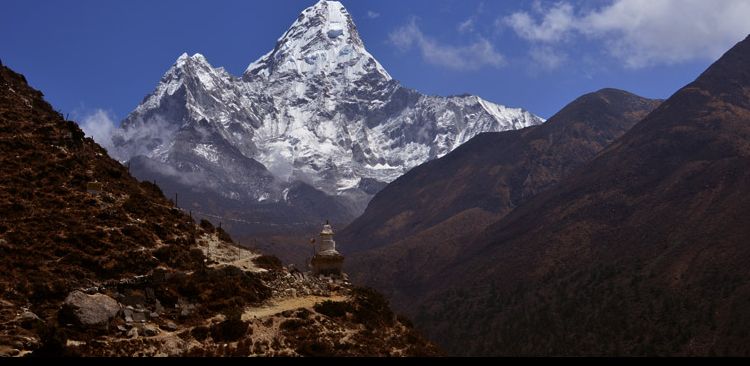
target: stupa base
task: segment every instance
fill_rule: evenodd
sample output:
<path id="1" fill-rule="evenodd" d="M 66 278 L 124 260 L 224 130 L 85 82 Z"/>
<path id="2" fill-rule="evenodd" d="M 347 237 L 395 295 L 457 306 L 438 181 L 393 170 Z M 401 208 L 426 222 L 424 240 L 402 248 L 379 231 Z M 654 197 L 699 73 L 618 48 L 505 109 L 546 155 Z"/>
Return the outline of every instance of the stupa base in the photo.
<path id="1" fill-rule="evenodd" d="M 315 255 L 311 260 L 312 272 L 316 275 L 322 274 L 323 275 L 342 275 L 342 270 L 344 257 L 340 255 Z"/>

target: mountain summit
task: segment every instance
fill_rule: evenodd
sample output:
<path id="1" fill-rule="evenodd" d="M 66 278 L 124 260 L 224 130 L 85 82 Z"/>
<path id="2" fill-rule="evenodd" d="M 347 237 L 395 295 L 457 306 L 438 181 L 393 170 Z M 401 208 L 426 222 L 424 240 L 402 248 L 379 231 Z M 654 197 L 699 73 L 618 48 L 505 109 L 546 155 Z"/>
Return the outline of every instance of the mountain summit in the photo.
<path id="1" fill-rule="evenodd" d="M 181 194 L 184 203 L 212 217 L 233 217 L 245 228 L 287 232 L 290 227 L 315 226 L 327 218 L 341 225 L 361 213 L 375 192 L 413 167 L 444 155 L 481 132 L 517 129 L 542 123 L 542 119 L 524 110 L 495 104 L 474 96 L 443 97 L 427 96 L 403 87 L 395 81 L 365 48 L 350 14 L 338 1 L 322 1 L 304 10 L 271 51 L 250 65 L 241 77 L 232 76 L 221 68 L 213 68 L 201 54 L 180 56 L 151 94 L 123 121 L 122 128 L 115 136 L 112 154 L 122 161 L 130 161 L 134 172 L 141 179 L 156 180 L 168 195 Z"/>
<path id="2" fill-rule="evenodd" d="M 345 80 L 352 80 L 374 72 L 387 81 L 393 79 L 365 48 L 350 14 L 339 1 L 320 1 L 315 5 L 306 9 L 278 41 L 276 47 L 269 53 L 250 65 L 244 74 L 250 78 L 256 76 L 264 78 L 277 77 L 287 74 L 296 74 L 300 76 L 327 75 L 339 75 Z"/>

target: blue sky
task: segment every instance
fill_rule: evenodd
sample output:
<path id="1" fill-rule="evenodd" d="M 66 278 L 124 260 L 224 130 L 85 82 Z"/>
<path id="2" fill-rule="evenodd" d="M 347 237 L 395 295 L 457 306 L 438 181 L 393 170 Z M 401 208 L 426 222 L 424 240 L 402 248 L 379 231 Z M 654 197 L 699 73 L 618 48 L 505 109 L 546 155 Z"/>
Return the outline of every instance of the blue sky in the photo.
<path id="1" fill-rule="evenodd" d="M 647 97 L 664 98 L 697 77 L 715 58 L 750 33 L 750 0 L 602 0 L 590 1 L 394 0 L 342 0 L 357 25 L 367 48 L 401 84 L 429 94 L 444 95 L 471 93 L 500 104 L 524 108 L 546 118 L 578 96 L 605 87 L 621 88 Z M 22 74 L 58 109 L 82 120 L 98 111 L 119 122 L 153 89 L 163 74 L 183 52 L 204 54 L 213 66 L 224 66 L 231 74 L 240 75 L 246 66 L 274 47 L 275 42 L 305 7 L 316 0 L 232 1 L 140 0 L 118 1 L 52 1 L 4 0 L 0 23 L 0 60 Z"/>

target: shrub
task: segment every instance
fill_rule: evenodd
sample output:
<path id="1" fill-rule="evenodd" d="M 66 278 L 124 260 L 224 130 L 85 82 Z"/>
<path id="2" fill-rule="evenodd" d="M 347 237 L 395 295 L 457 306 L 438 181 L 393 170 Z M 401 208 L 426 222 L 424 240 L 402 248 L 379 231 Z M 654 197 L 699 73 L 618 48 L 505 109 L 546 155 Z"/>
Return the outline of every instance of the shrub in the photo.
<path id="1" fill-rule="evenodd" d="M 356 300 L 357 306 L 355 310 L 354 315 L 358 322 L 370 328 L 376 328 L 385 325 L 393 325 L 395 316 L 389 306 L 388 302 L 383 295 L 370 288 L 357 287 L 352 290 Z"/>
<path id="2" fill-rule="evenodd" d="M 252 260 L 258 267 L 269 270 L 280 270 L 284 267 L 281 261 L 278 257 L 271 255 L 262 255 Z"/>
<path id="3" fill-rule="evenodd" d="M 301 342 L 296 348 L 296 352 L 302 356 L 313 357 L 318 357 L 331 356 L 334 352 L 329 345 L 325 342 L 318 340 L 314 339 L 312 340 L 305 340 Z"/>
<path id="4" fill-rule="evenodd" d="M 353 306 L 348 302 L 336 302 L 328 300 L 319 303 L 314 305 L 314 310 L 319 313 L 331 317 L 341 317 L 345 316 L 347 312 L 354 312 Z"/>
<path id="5" fill-rule="evenodd" d="M 216 228 L 216 232 L 219 239 L 225 242 L 232 243 L 234 243 L 231 237 L 223 228 L 219 227 L 220 228 Z"/>
<path id="6" fill-rule="evenodd" d="M 197 326 L 191 330 L 191 334 L 196 340 L 201 341 L 205 340 L 209 334 L 210 330 L 208 327 L 204 326 Z"/>
<path id="7" fill-rule="evenodd" d="M 54 326 L 49 327 L 41 326 L 37 331 L 39 335 L 41 344 L 39 348 L 34 351 L 30 356 L 39 357 L 65 357 L 76 356 L 76 354 L 67 348 L 67 337 L 62 330 Z"/>
<path id="8" fill-rule="evenodd" d="M 225 312 L 226 319 L 222 322 L 213 326 L 211 329 L 212 338 L 216 341 L 226 341 L 228 342 L 235 341 L 241 338 L 247 333 L 248 323 L 241 320 L 242 311 L 241 308 L 236 307 L 230 309 Z"/>
<path id="9" fill-rule="evenodd" d="M 296 331 L 296 330 L 304 328 L 306 325 L 310 324 L 310 320 L 305 320 L 297 319 L 291 318 L 293 319 L 288 319 L 280 323 L 279 328 L 280 329 L 286 331 Z"/>
<path id="10" fill-rule="evenodd" d="M 407 328 L 412 329 L 414 328 L 413 322 L 410 319 L 403 315 L 399 314 L 396 318 L 399 322 Z"/>
<path id="11" fill-rule="evenodd" d="M 201 228 L 208 232 L 214 232 L 214 228 L 213 224 L 209 221 L 205 219 L 201 219 L 200 224 L 199 224 Z"/>
<path id="12" fill-rule="evenodd" d="M 152 182 L 146 181 L 142 181 L 141 183 L 140 181 L 140 186 L 147 192 L 151 192 L 151 193 L 161 197 L 165 196 L 160 188 L 160 187 Z"/>

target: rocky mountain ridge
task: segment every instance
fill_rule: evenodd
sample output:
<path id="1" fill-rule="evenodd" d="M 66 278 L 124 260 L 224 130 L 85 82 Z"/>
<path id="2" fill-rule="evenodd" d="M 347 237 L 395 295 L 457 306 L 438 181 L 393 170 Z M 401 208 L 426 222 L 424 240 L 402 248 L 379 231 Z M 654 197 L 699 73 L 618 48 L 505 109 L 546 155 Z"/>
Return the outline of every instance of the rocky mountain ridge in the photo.
<path id="1" fill-rule="evenodd" d="M 297 223 L 318 224 L 326 219 L 343 224 L 360 214 L 373 194 L 389 182 L 421 163 L 444 155 L 479 133 L 521 128 L 542 123 L 542 119 L 521 109 L 504 107 L 473 96 L 438 97 L 425 95 L 399 85 L 365 48 L 350 14 L 338 1 L 321 1 L 305 10 L 277 42 L 273 50 L 250 65 L 241 77 L 232 76 L 222 69 L 212 67 L 202 55 L 182 55 L 164 76 L 156 88 L 122 123 L 110 152 L 121 161 L 131 161 L 139 178 L 156 181 L 170 195 L 181 193 L 195 209 L 252 222 L 262 221 L 279 226 L 279 232 L 287 231 Z"/>

